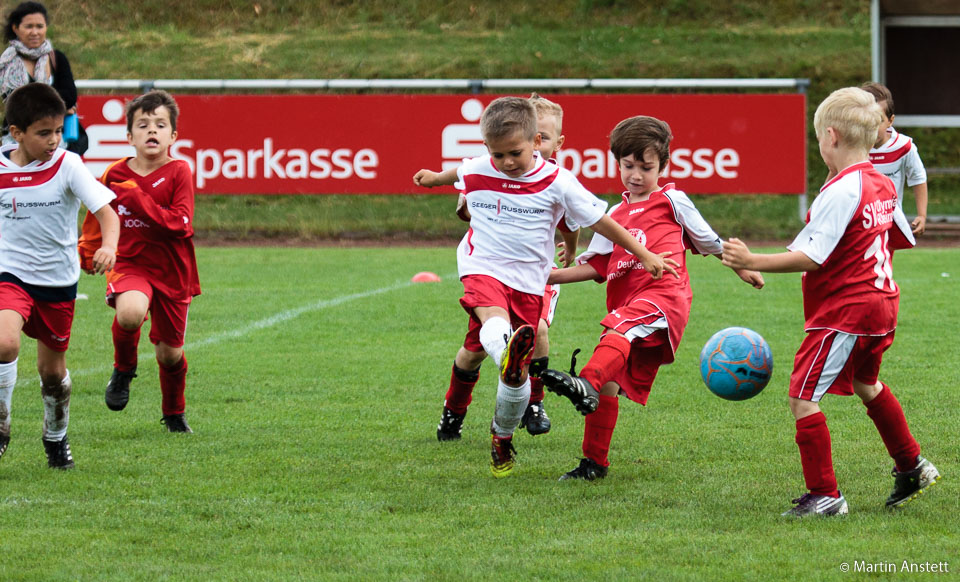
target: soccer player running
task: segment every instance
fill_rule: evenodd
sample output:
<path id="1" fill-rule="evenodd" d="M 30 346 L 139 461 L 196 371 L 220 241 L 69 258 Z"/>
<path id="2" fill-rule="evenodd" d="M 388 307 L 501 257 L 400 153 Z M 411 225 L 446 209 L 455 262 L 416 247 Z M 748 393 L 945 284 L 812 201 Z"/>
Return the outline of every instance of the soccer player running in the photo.
<path id="1" fill-rule="evenodd" d="M 77 217 L 81 203 L 93 212 L 92 217 L 103 233 L 102 241 L 91 248 L 89 266 L 90 272 L 101 273 L 114 266 L 119 229 L 117 215 L 109 204 L 114 195 L 90 175 L 79 156 L 59 148 L 66 106 L 53 88 L 43 83 L 29 83 L 13 91 L 6 101 L 6 117 L 14 143 L 0 148 L 0 319 L 0 457 L 4 454 L 10 442 L 12 393 L 16 384 L 21 332 L 37 340 L 37 366 L 40 377 L 44 412 L 42 438 L 49 468 L 73 469 L 74 461 L 67 437 L 72 383 L 65 359 L 69 343 L 80 271 L 77 255 Z"/>
<path id="2" fill-rule="evenodd" d="M 121 411 L 128 404 L 130 381 L 136 377 L 140 331 L 149 311 L 152 321 L 149 337 L 155 348 L 162 398 L 162 420 L 169 432 L 192 433 L 185 419 L 185 383 L 188 367 L 183 348 L 189 308 L 193 297 L 201 293 L 193 242 L 194 191 L 192 174 L 187 163 L 170 157 L 169 149 L 177 137 L 178 105 L 166 91 L 153 90 L 129 102 L 126 107 L 128 139 L 136 151 L 136 156 L 122 159 L 112 164 L 100 179 L 119 195 L 113 203 L 121 217 L 121 231 L 116 266 L 107 275 L 106 301 L 117 310 L 112 326 L 114 349 L 114 370 L 105 391 L 105 401 L 110 410 Z M 86 257 L 98 237 L 96 224 L 87 216 L 81 241 L 81 255 Z"/>
<path id="3" fill-rule="evenodd" d="M 528 371 L 547 278 L 552 266 L 555 227 L 565 212 L 579 224 L 587 226 L 631 251 L 656 278 L 664 275 L 664 270 L 675 275 L 674 260 L 652 253 L 604 213 L 607 204 L 586 190 L 570 172 L 544 161 L 537 151 L 540 145 L 535 108 L 526 98 L 505 97 L 494 100 L 485 110 L 479 123 L 488 155 L 464 161 L 457 171 L 472 213 L 470 227 L 457 249 L 458 271 L 465 290 L 460 302 L 471 318 L 461 354 L 467 352 L 476 362 L 457 361 L 457 367 L 475 370 L 484 357 L 491 356 L 500 370 L 495 412 L 491 427 L 491 471 L 495 477 L 504 477 L 513 471 L 515 451 L 511 440 L 530 398 Z M 440 174 L 422 169 L 414 176 L 414 182 L 426 186 L 436 185 Z"/>
<path id="4" fill-rule="evenodd" d="M 820 152 L 831 176 L 811 206 L 806 225 L 788 247 L 789 252 L 774 254 L 754 254 L 737 238 L 724 243 L 723 265 L 767 272 L 803 272 L 802 284 L 806 335 L 796 356 L 789 386 L 789 404 L 796 421 L 796 436 L 807 493 L 794 500 L 795 506 L 782 514 L 786 516 L 837 515 L 848 514 L 848 505 L 837 484 L 832 459 L 831 436 L 818 402 L 828 393 L 859 396 L 894 462 L 894 487 L 885 504 L 892 508 L 913 500 L 941 477 L 935 466 L 920 455 L 920 447 L 909 430 L 902 407 L 888 386 L 878 380 L 883 354 L 893 342 L 899 305 L 899 289 L 893 278 L 891 255 L 893 249 L 912 247 L 915 243 L 911 228 L 900 207 L 893 183 L 870 164 L 868 153 L 876 139 L 883 115 L 873 96 L 860 88 L 834 90 L 817 108 L 814 121 Z"/>

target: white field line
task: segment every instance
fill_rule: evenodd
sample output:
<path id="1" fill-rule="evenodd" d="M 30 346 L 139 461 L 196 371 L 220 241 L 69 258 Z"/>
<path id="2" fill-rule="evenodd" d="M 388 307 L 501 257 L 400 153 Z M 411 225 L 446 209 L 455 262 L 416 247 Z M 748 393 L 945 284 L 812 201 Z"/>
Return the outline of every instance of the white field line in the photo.
<path id="1" fill-rule="evenodd" d="M 190 352 L 196 349 L 215 345 L 251 334 L 260 330 L 286 322 L 306 314 L 338 306 L 353 301 L 367 298 L 411 287 L 416 284 L 411 281 L 403 281 L 393 285 L 319 301 L 289 310 L 283 311 L 241 327 L 209 336 L 199 341 L 185 344 L 184 351 Z M 112 364 L 108 367 L 101 367 L 77 370 L 71 370 L 70 374 L 72 378 L 93 374 L 105 375 L 106 371 L 112 370 Z M 31 375 L 27 379 L 22 373 L 17 385 L 37 382 L 36 378 Z M 139 360 L 146 360 L 155 357 L 152 349 L 138 354 Z M 457 274 L 449 274 L 441 278 L 444 280 L 456 279 Z"/>

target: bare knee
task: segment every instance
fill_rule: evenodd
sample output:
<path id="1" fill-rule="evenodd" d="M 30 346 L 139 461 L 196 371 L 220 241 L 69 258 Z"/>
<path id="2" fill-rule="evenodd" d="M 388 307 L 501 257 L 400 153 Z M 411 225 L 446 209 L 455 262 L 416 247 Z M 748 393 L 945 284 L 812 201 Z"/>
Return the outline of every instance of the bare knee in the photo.
<path id="1" fill-rule="evenodd" d="M 183 349 L 179 347 L 172 347 L 162 343 L 156 345 L 156 356 L 158 363 L 162 366 L 169 368 L 177 364 L 183 357 Z"/>
<path id="2" fill-rule="evenodd" d="M 861 399 L 865 403 L 869 402 L 875 398 L 883 389 L 883 385 L 878 381 L 872 384 L 867 384 L 853 379 L 853 385 L 854 391 Z"/>
<path id="3" fill-rule="evenodd" d="M 455 358 L 455 365 L 462 370 L 468 370 L 470 371 L 478 369 L 487 355 L 485 351 L 473 352 L 461 346 Z"/>
<path id="4" fill-rule="evenodd" d="M 790 409 L 796 420 L 819 413 L 820 409 L 818 403 L 791 397 L 789 400 Z"/>
<path id="5" fill-rule="evenodd" d="M 0 362 L 12 362 L 18 358 L 20 346 L 20 338 L 18 334 L 14 336 L 0 338 Z"/>

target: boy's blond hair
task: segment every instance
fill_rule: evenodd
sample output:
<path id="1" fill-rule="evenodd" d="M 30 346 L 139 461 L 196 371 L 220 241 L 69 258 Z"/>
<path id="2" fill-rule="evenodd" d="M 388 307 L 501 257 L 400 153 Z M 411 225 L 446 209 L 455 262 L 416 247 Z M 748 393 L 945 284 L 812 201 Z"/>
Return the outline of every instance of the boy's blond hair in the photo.
<path id="1" fill-rule="evenodd" d="M 855 87 L 847 87 L 833 92 L 818 106 L 814 118 L 814 125 L 817 136 L 821 136 L 828 127 L 833 127 L 838 135 L 840 145 L 850 148 L 869 152 L 876 140 L 879 127 L 883 119 L 883 113 L 874 96 L 862 89 Z"/>
<path id="2" fill-rule="evenodd" d="M 563 110 L 561 106 L 541 96 L 535 92 L 532 92 L 528 100 L 533 104 L 537 114 L 538 119 L 548 115 L 554 116 L 556 120 L 556 130 L 558 134 L 562 134 L 562 128 Z"/>
<path id="3" fill-rule="evenodd" d="M 501 97 L 490 103 L 484 111 L 480 120 L 481 132 L 484 140 L 497 139 L 518 134 L 525 140 L 533 141 L 537 133 L 537 113 L 533 104 L 527 99 L 516 97 Z"/>

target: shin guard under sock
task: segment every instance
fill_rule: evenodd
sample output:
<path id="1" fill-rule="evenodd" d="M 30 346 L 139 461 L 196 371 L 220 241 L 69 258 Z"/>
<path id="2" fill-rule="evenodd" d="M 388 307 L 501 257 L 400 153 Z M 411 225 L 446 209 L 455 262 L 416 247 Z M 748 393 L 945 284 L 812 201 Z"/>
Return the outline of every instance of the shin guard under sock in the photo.
<path id="1" fill-rule="evenodd" d="M 549 361 L 549 357 L 538 358 L 532 359 L 529 369 L 529 374 L 531 385 L 531 393 L 529 403 L 533 404 L 542 402 L 544 398 L 544 390 L 543 383 L 540 377 L 540 373 L 544 370 L 548 368 Z"/>
<path id="2" fill-rule="evenodd" d="M 128 330 L 120 326 L 115 316 L 111 329 L 115 353 L 114 358 L 114 366 L 117 370 L 125 372 L 131 372 L 136 370 L 138 362 L 137 352 L 140 335 L 140 328 L 133 330 Z"/>
<path id="3" fill-rule="evenodd" d="M 882 391 L 870 401 L 865 403 L 868 415 L 873 421 L 890 455 L 894 460 L 898 471 L 910 471 L 916 466 L 916 458 L 920 452 L 919 445 L 910 432 L 901 405 L 887 385 L 883 384 Z"/>
<path id="4" fill-rule="evenodd" d="M 180 361 L 168 368 L 158 362 L 160 384 L 162 395 L 162 414 L 167 415 L 183 414 L 185 410 L 185 379 L 188 369 L 185 353 Z"/>
<path id="5" fill-rule="evenodd" d="M 619 401 L 618 397 L 601 394 L 599 398 L 599 405 L 595 412 L 586 415 L 582 450 L 585 457 L 590 459 L 605 467 L 609 466 L 608 454 L 618 416 L 619 406 Z"/>
<path id="6" fill-rule="evenodd" d="M 795 441 L 799 448 L 805 484 L 810 493 L 829 496 L 835 498 L 839 496 L 832 460 L 831 440 L 825 417 L 822 411 L 812 415 L 804 417 L 796 421 L 796 434 Z"/>
<path id="7" fill-rule="evenodd" d="M 580 376 L 588 381 L 595 389 L 599 390 L 608 382 L 615 377 L 620 370 L 625 366 L 630 350 L 630 341 L 626 337 L 607 332 L 601 339 L 589 361 L 581 371 Z"/>
<path id="8" fill-rule="evenodd" d="M 449 387 L 445 397 L 444 406 L 453 412 L 460 415 L 466 414 L 467 409 L 472 400 L 472 392 L 479 378 L 479 368 L 473 371 L 461 369 L 454 364 L 452 369 Z"/>

